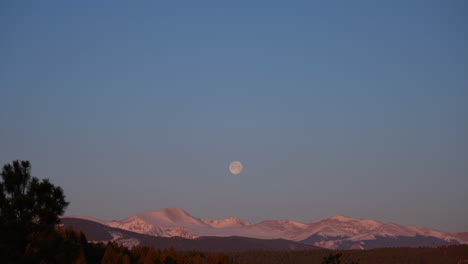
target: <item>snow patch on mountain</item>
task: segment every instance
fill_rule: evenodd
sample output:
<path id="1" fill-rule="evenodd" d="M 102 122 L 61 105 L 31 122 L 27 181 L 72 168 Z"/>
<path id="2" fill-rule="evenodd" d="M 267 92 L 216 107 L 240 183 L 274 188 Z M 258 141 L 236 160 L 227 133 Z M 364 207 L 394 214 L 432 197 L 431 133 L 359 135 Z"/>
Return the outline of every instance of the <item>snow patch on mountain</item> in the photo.
<path id="1" fill-rule="evenodd" d="M 105 224 L 111 227 L 122 229 L 142 234 L 146 234 L 155 236 L 168 237 L 178 236 L 191 239 L 198 237 L 193 234 L 185 227 L 179 223 L 179 225 L 169 222 L 165 219 L 162 221 L 154 221 L 155 219 L 139 215 L 137 215 L 125 219 L 121 221 L 117 221 L 105 222 Z M 163 225 L 159 224 L 163 221 Z"/>

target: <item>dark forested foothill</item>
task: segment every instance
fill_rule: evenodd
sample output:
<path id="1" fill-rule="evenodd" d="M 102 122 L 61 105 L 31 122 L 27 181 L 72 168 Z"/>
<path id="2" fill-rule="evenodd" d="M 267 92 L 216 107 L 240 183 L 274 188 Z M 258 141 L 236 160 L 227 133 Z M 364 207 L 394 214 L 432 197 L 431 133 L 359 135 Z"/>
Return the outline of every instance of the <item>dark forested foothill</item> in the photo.
<path id="1" fill-rule="evenodd" d="M 416 264 L 425 263 L 423 264 L 468 263 L 468 245 L 452 245 L 433 248 L 426 247 L 422 248 L 384 248 L 365 250 L 329 250 L 325 249 L 315 250 L 289 251 L 258 251 L 231 253 L 227 253 L 228 256 L 242 263 L 271 264 L 309 264 L 332 263 L 349 264 L 353 263 L 366 264 L 396 264 L 394 263 Z M 339 258 L 335 257 L 339 254 Z"/>

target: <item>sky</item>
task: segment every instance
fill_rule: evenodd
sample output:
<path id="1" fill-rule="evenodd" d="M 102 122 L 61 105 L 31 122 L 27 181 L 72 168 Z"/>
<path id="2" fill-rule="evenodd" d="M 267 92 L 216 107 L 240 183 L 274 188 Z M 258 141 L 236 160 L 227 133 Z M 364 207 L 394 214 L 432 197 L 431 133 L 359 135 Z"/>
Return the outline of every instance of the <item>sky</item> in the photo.
<path id="1" fill-rule="evenodd" d="M 45 178 L 62 187 L 70 204 L 65 214 L 89 216 L 109 220 L 164 208 L 180 208 L 199 218 L 219 219 L 233 216 L 254 222 L 269 219 L 288 219 L 307 223 L 336 215 L 400 223 L 452 232 L 468 230 L 468 14 L 468 1 L 433 1 L 0 1 L 0 166 L 17 159 L 31 161 L 33 177 Z M 245 166 L 241 174 L 233 175 L 228 170 L 229 162 L 239 160 Z"/>

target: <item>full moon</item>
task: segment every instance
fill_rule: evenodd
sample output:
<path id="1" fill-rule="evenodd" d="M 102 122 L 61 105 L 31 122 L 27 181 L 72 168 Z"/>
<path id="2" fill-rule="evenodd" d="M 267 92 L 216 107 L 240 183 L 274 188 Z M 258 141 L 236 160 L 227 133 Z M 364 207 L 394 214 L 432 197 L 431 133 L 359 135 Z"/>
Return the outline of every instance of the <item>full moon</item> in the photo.
<path id="1" fill-rule="evenodd" d="M 241 162 L 237 161 L 232 161 L 234 162 L 231 162 L 229 166 L 229 170 L 232 174 L 236 175 L 241 173 L 243 168 L 243 166 Z"/>

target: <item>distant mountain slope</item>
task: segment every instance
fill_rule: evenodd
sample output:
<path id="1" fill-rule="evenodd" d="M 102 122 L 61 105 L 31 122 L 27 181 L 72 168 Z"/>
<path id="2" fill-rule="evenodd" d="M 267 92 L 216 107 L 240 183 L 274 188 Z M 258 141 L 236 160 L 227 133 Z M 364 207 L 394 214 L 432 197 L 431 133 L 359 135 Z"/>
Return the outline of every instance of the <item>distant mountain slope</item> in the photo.
<path id="1" fill-rule="evenodd" d="M 89 241 L 97 242 L 102 241 L 114 241 L 129 247 L 138 245 L 143 246 L 149 246 L 160 249 L 173 247 L 177 250 L 196 250 L 208 252 L 234 252 L 256 250 L 295 250 L 318 249 L 319 247 L 299 243 L 282 239 L 267 240 L 243 237 L 201 237 L 194 239 L 189 239 L 178 237 L 157 237 L 133 232 L 112 227 L 88 220 L 77 218 L 68 218 L 66 217 L 61 219 L 61 223 L 65 228 L 70 227 L 78 231 L 83 231 L 87 237 Z"/>
<path id="2" fill-rule="evenodd" d="M 388 247 L 430 247 L 443 246 L 455 244 L 462 244 L 466 242 L 452 234 L 429 229 L 399 225 L 394 223 L 383 223 L 371 220 L 364 220 L 339 216 L 341 217 L 333 217 L 310 224 L 313 228 L 313 234 L 300 242 L 328 248 L 347 249 L 366 249 Z"/>
<path id="3" fill-rule="evenodd" d="M 455 236 L 467 242 L 468 244 L 468 232 L 457 232 L 459 233 L 454 233 Z"/>
<path id="4" fill-rule="evenodd" d="M 307 224 L 288 220 L 268 220 L 253 224 L 249 222 L 235 217 L 219 220 L 199 219 L 194 217 L 182 210 L 175 208 L 167 208 L 156 211 L 134 215 L 119 221 L 104 221 L 87 217 L 77 217 L 83 219 L 97 222 L 108 226 L 142 234 L 160 237 L 179 237 L 191 239 L 210 236 L 219 237 L 229 237 L 234 236 L 264 239 L 285 239 L 321 247 L 335 249 L 389 247 L 404 246 L 435 246 L 467 243 L 462 232 L 457 235 L 424 228 L 405 226 L 393 223 L 384 223 L 377 221 L 360 219 L 343 216 L 336 216 Z"/>

